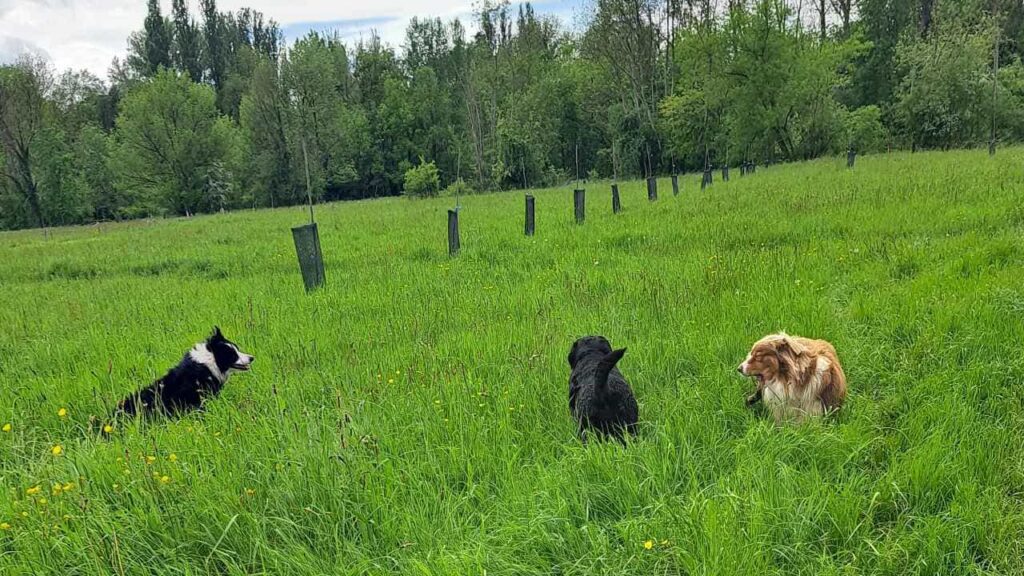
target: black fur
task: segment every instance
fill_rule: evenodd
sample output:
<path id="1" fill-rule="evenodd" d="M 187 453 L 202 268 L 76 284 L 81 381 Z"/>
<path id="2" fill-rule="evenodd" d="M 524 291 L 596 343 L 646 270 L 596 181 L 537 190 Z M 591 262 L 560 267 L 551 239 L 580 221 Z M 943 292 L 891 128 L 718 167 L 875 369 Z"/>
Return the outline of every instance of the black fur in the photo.
<path id="1" fill-rule="evenodd" d="M 246 370 L 253 359 L 247 354 L 248 362 L 236 351 L 237 347 L 223 336 L 219 328 L 215 326 L 213 333 L 201 346 L 211 353 L 221 376 L 214 373 L 206 364 L 198 362 L 191 357 L 191 351 L 185 354 L 181 362 L 162 377 L 149 386 L 128 396 L 119 403 L 115 416 L 120 415 L 130 416 L 158 414 L 173 415 L 201 408 L 205 398 L 217 395 L 223 387 L 231 370 Z"/>
<path id="2" fill-rule="evenodd" d="M 624 442 L 624 433 L 635 435 L 637 431 L 638 407 L 634 394 L 623 376 L 615 366 L 625 353 L 626 349 L 613 351 L 608 340 L 600 336 L 590 336 L 576 340 L 567 359 L 571 368 L 569 395 L 569 407 L 578 424 L 578 429 L 581 439 L 586 443 L 588 431 L 593 431 L 601 437 L 612 437 Z"/>

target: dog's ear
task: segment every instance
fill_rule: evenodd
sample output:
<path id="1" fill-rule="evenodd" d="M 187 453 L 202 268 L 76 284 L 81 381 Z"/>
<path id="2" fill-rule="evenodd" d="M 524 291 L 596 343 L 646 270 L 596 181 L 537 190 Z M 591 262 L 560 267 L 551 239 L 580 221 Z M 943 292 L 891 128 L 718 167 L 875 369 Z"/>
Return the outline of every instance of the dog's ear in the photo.
<path id="1" fill-rule="evenodd" d="M 788 350 L 795 356 L 799 356 L 804 354 L 807 352 L 807 348 L 797 340 L 783 333 L 779 345 L 779 350 Z"/>
<path id="2" fill-rule="evenodd" d="M 568 362 L 571 367 L 575 367 L 576 361 L 577 352 L 580 342 L 579 340 L 575 341 L 570 350 L 568 357 Z"/>
<path id="3" fill-rule="evenodd" d="M 213 332 L 209 338 L 210 341 L 221 339 L 223 339 L 223 336 L 219 326 L 214 326 Z"/>
<path id="4" fill-rule="evenodd" d="M 790 371 L 798 362 L 797 358 L 807 352 L 807 349 L 797 340 L 783 333 L 780 339 L 775 342 L 776 355 L 779 365 L 779 372 L 787 375 Z"/>

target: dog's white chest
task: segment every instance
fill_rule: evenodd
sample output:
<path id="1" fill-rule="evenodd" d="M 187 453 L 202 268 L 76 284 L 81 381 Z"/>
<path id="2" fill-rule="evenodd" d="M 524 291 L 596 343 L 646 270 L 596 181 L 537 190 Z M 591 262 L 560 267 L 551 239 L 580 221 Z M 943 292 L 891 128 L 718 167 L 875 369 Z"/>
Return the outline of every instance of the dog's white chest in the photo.
<path id="1" fill-rule="evenodd" d="M 818 397 L 818 393 L 822 376 L 830 367 L 830 362 L 824 358 L 819 358 L 815 366 L 815 373 L 808 385 L 800 387 L 789 385 L 783 380 L 777 379 L 766 382 L 763 391 L 763 400 L 777 421 L 794 419 L 799 421 L 808 416 L 818 416 L 824 412 L 822 404 Z"/>

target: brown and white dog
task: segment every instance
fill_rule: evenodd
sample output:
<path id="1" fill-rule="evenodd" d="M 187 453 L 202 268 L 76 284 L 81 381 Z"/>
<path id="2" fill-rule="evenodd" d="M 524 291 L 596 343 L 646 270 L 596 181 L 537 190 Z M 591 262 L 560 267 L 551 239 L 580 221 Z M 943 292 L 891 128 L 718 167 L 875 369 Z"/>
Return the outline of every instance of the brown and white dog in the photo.
<path id="1" fill-rule="evenodd" d="M 800 422 L 809 416 L 818 416 L 840 410 L 846 395 L 846 379 L 834 347 L 826 341 L 802 338 L 781 333 L 768 336 L 755 343 L 746 359 L 737 369 L 742 375 L 755 378 L 757 382 L 757 390 L 747 400 L 748 406 L 763 400 L 777 422 L 790 421 Z"/>

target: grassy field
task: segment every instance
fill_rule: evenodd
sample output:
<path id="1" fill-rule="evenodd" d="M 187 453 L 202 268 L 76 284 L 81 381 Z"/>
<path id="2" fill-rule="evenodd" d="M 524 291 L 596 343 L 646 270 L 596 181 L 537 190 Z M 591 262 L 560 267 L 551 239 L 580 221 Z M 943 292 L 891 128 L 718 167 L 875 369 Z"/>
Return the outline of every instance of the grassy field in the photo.
<path id="1" fill-rule="evenodd" d="M 611 215 L 608 183 L 589 183 L 587 223 L 573 224 L 571 189 L 537 190 L 537 236 L 524 238 L 521 192 L 463 198 L 461 257 L 447 258 L 445 212 L 452 200 L 384 200 L 319 207 L 329 286 L 310 296 L 303 292 L 289 229 L 307 217 L 301 208 L 69 229 L 0 234 L 0 426 L 0 498 L 0 570 L 1 574 L 760 574 L 1023 574 L 1024 558 L 1024 149 L 1009 149 L 990 160 L 983 151 L 865 157 L 849 172 L 841 158 L 767 169 L 699 193 L 697 176 L 686 176 L 679 198 L 662 179 L 658 203 L 648 203 L 640 182 L 622 184 L 623 214 Z M 851 393 L 839 421 L 779 429 L 742 402 L 753 386 L 734 372 L 754 339 L 780 330 L 833 340 L 846 367 Z M 257 358 L 253 372 L 235 376 L 203 416 L 116 430 L 111 441 L 98 440 L 90 431 L 89 416 L 106 414 L 119 397 L 159 376 L 216 324 Z M 567 353 L 575 336 L 601 333 L 630 350 L 620 365 L 641 400 L 642 435 L 631 447 L 579 444 L 567 410 Z"/>

